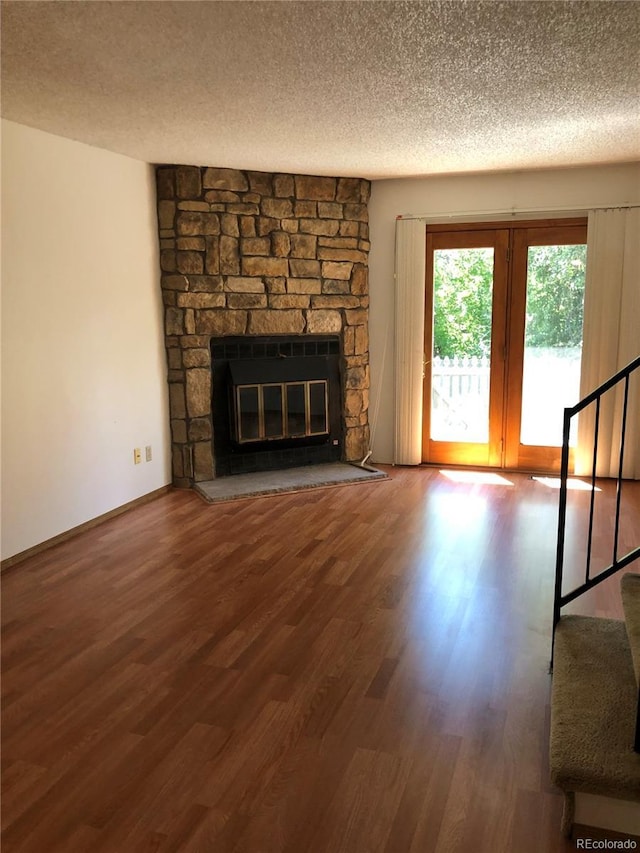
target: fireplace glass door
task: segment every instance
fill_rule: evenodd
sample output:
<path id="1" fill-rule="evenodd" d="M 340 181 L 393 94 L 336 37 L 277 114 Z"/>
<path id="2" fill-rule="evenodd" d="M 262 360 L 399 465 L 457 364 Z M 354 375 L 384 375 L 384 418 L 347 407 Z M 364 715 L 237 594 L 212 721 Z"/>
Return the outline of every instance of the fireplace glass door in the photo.
<path id="1" fill-rule="evenodd" d="M 236 441 L 241 444 L 250 442 L 325 435 L 329 432 L 327 380 L 314 380 L 310 381 L 240 385 L 235 387 L 235 409 Z"/>

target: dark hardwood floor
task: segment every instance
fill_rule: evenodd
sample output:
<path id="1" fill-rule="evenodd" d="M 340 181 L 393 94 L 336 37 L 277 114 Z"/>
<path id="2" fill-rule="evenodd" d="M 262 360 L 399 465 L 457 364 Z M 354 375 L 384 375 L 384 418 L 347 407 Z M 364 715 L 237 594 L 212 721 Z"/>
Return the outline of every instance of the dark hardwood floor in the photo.
<path id="1" fill-rule="evenodd" d="M 502 853 L 552 853 L 574 849 L 559 833 L 562 798 L 548 783 L 549 652 L 558 493 L 522 475 L 504 475 L 513 485 L 455 484 L 433 469 L 389 469 L 389 481 L 207 506 L 192 492 L 174 491 L 14 567 L 3 576 L 3 852 L 136 853 L 167 851 L 214 853 Z M 618 579 L 614 577 L 572 610 L 619 616 Z M 640 525 L 640 483 L 628 487 L 621 535 L 630 544 Z M 608 486 L 599 495 L 595 547 L 606 560 L 612 499 Z M 568 542 L 570 554 L 580 556 L 585 528 L 574 514 L 589 494 L 571 493 Z"/>

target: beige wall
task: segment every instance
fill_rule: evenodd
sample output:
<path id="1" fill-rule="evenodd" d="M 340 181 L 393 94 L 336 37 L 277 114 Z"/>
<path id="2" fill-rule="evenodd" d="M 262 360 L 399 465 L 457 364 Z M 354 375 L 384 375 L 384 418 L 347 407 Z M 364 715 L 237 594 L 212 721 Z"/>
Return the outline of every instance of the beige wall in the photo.
<path id="1" fill-rule="evenodd" d="M 2 121 L 2 558 L 9 557 L 170 482 L 166 378 L 152 166 L 12 123 Z M 133 466 L 132 450 L 152 444 L 154 461 Z"/>
<path id="2" fill-rule="evenodd" d="M 492 212 L 486 218 L 508 218 L 512 211 L 547 210 L 551 214 L 559 208 L 569 208 L 583 213 L 592 208 L 632 203 L 640 204 L 640 164 L 546 171 L 374 181 L 369 204 L 371 249 L 370 254 L 370 341 L 371 387 L 370 418 L 373 458 L 376 462 L 391 462 L 393 457 L 393 402 L 394 305 L 393 292 L 395 220 L 398 215 L 419 215 L 434 217 L 433 221 L 464 221 L 465 215 L 482 211 Z"/>

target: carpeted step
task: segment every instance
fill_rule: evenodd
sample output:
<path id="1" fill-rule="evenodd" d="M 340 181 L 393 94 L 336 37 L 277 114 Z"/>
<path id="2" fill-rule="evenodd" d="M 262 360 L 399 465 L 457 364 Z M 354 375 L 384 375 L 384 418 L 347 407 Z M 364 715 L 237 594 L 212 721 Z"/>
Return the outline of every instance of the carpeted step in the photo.
<path id="1" fill-rule="evenodd" d="M 640 687 L 640 574 L 627 573 L 622 577 L 621 584 L 622 598 L 627 634 L 637 683 Z"/>
<path id="2" fill-rule="evenodd" d="M 552 692 L 550 754 L 551 777 L 553 782 L 571 797 L 575 791 L 640 802 L 640 755 L 632 750 L 636 715 L 637 687 L 624 621 L 577 616 L 566 616 L 561 619 L 556 632 Z"/>

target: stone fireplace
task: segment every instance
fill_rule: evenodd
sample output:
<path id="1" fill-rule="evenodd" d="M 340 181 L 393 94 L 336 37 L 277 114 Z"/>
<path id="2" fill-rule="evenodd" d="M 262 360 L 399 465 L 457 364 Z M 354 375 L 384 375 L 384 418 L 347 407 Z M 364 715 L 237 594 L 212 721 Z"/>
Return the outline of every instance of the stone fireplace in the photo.
<path id="1" fill-rule="evenodd" d="M 263 406 L 264 392 L 250 390 L 262 384 L 246 378 L 241 360 L 226 357 L 238 348 L 255 346 L 266 355 L 261 370 L 269 367 L 266 344 L 284 361 L 295 345 L 319 362 L 329 342 L 339 389 L 333 405 L 335 423 L 322 426 L 318 413 L 322 397 L 321 378 L 286 380 L 288 368 L 276 366 L 275 376 L 261 383 L 271 388 L 268 399 L 288 394 L 292 411 L 301 394 L 307 394 L 307 445 L 311 448 L 324 446 L 326 457 L 357 462 L 367 454 L 369 441 L 368 264 L 369 241 L 367 204 L 371 185 L 367 180 L 266 173 L 205 167 L 161 166 L 156 168 L 162 290 L 164 303 L 172 443 L 173 483 L 182 487 L 248 468 L 230 465 L 221 448 L 221 406 L 231 412 L 227 429 L 233 431 L 233 407 L 215 391 L 216 356 L 239 365 L 234 368 L 244 383 L 247 405 L 255 397 Z M 269 454 L 276 448 L 288 451 L 300 445 L 292 423 L 282 420 L 282 435 L 252 434 L 253 446 L 233 434 L 235 451 Z M 296 462 L 290 453 L 282 455 L 282 467 Z"/>

